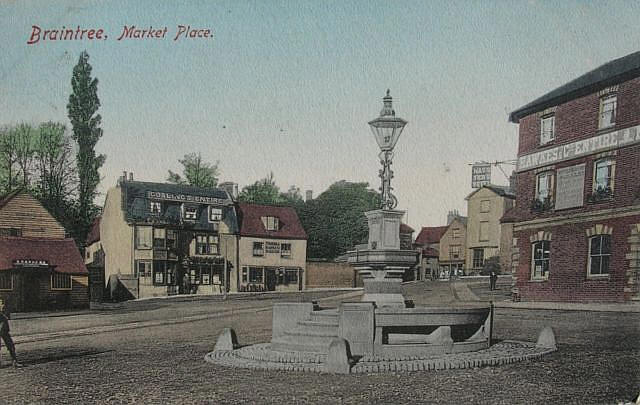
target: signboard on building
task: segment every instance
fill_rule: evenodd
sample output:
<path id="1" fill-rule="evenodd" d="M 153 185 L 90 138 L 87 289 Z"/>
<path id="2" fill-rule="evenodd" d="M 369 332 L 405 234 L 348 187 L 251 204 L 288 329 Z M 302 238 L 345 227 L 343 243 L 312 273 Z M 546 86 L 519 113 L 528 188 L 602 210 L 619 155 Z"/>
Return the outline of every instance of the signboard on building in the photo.
<path id="1" fill-rule="evenodd" d="M 578 165 L 562 168 L 557 170 L 557 194 L 555 204 L 555 210 L 578 207 L 583 206 L 584 188 L 585 164 Z"/>
<path id="2" fill-rule="evenodd" d="M 559 146 L 542 151 L 525 155 L 518 158 L 517 167 L 518 172 L 553 164 L 600 152 L 634 144 L 640 142 L 640 126 L 630 127 L 567 144 Z"/>
<path id="3" fill-rule="evenodd" d="M 274 242 L 266 241 L 265 244 L 265 249 L 266 253 L 280 253 L 280 243 L 278 242 Z"/>
<path id="4" fill-rule="evenodd" d="M 487 163 L 476 163 L 472 165 L 472 181 L 471 188 L 480 188 L 491 183 L 491 164 Z"/>
<path id="5" fill-rule="evenodd" d="M 160 200 L 197 203 L 211 204 L 224 205 L 228 200 L 213 197 L 203 196 L 198 196 L 186 194 L 182 194 L 162 192 L 152 191 L 147 191 L 147 198 L 155 200 Z"/>

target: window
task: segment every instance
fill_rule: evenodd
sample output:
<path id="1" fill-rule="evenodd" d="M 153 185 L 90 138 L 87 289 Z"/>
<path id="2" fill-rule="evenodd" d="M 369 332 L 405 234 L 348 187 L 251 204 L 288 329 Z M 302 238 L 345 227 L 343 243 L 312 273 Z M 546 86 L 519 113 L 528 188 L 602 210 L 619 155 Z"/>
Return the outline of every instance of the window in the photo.
<path id="1" fill-rule="evenodd" d="M 71 275 L 69 274 L 65 274 L 55 272 L 51 274 L 51 290 L 72 290 Z"/>
<path id="2" fill-rule="evenodd" d="M 150 213 L 153 215 L 159 215 L 161 212 L 161 203 L 156 201 L 150 201 Z"/>
<path id="3" fill-rule="evenodd" d="M 481 200 L 480 205 L 480 212 L 485 213 L 491 212 L 490 211 L 491 205 L 491 201 L 489 200 Z"/>
<path id="4" fill-rule="evenodd" d="M 532 279 L 548 279 L 549 272 L 550 250 L 550 246 L 551 242 L 547 240 L 541 240 L 536 242 L 532 246 Z"/>
<path id="5" fill-rule="evenodd" d="M 589 276 L 605 276 L 609 274 L 609 268 L 611 253 L 611 235 L 597 235 L 590 238 L 589 243 L 589 262 L 588 266 L 589 272 Z"/>
<path id="6" fill-rule="evenodd" d="M 271 216 L 261 217 L 263 224 L 268 231 L 275 231 L 279 230 L 279 218 L 277 217 Z"/>
<path id="7" fill-rule="evenodd" d="M 209 207 L 209 220 L 210 222 L 214 222 L 222 220 L 222 209 L 210 206 Z"/>
<path id="8" fill-rule="evenodd" d="M 141 249 L 150 249 L 152 246 L 152 227 L 146 226 L 137 226 L 135 229 L 135 240 L 136 248 Z"/>
<path id="9" fill-rule="evenodd" d="M 22 229 L 20 228 L 0 228 L 0 236 L 11 236 L 22 237 Z"/>
<path id="10" fill-rule="evenodd" d="M 195 220 L 197 219 L 197 215 L 198 207 L 196 206 L 183 206 L 183 218 L 189 220 Z"/>
<path id="11" fill-rule="evenodd" d="M 285 272 L 285 284 L 299 283 L 298 282 L 298 270 L 296 269 L 286 269 Z"/>
<path id="12" fill-rule="evenodd" d="M 291 255 L 291 243 L 282 243 L 281 246 L 280 252 L 282 257 L 290 257 Z"/>
<path id="13" fill-rule="evenodd" d="M 243 267 L 242 270 L 242 281 L 243 283 L 247 283 L 248 279 L 248 269 L 247 267 Z"/>
<path id="14" fill-rule="evenodd" d="M 136 273 L 133 274 L 138 276 L 139 277 L 151 277 L 152 264 L 150 261 L 146 261 L 139 260 L 137 263 L 136 267 L 133 272 L 137 271 L 137 275 Z"/>
<path id="15" fill-rule="evenodd" d="M 615 125 L 617 102 L 617 98 L 614 94 L 600 99 L 600 111 L 598 128 L 601 129 L 610 127 Z"/>
<path id="16" fill-rule="evenodd" d="M 264 243 L 262 242 L 253 242 L 253 256 L 263 256 L 264 254 Z"/>
<path id="17" fill-rule="evenodd" d="M 484 265 L 484 249 L 473 249 L 473 268 L 478 269 L 478 268 L 482 268 Z"/>
<path id="18" fill-rule="evenodd" d="M 162 249 L 166 248 L 166 233 L 164 228 L 154 228 L 153 231 L 153 247 L 156 248 Z"/>
<path id="19" fill-rule="evenodd" d="M 480 227 L 479 228 L 479 241 L 488 241 L 489 239 L 489 222 L 487 221 L 483 221 L 479 223 Z"/>
<path id="20" fill-rule="evenodd" d="M 451 259 L 456 259 L 460 258 L 460 254 L 461 246 L 459 245 L 451 245 L 449 249 L 449 255 Z"/>
<path id="21" fill-rule="evenodd" d="M 250 267 L 249 270 L 249 282 L 254 283 L 262 283 L 263 281 L 263 268 L 259 267 Z"/>
<path id="22" fill-rule="evenodd" d="M 615 161 L 611 159 L 605 159 L 595 162 L 594 172 L 593 191 L 612 191 L 613 187 L 614 172 L 615 166 Z"/>
<path id="23" fill-rule="evenodd" d="M 538 174 L 536 182 L 536 199 L 540 201 L 551 200 L 552 196 L 553 178 L 553 172 L 546 172 Z"/>
<path id="24" fill-rule="evenodd" d="M 540 144 L 543 145 L 555 139 L 555 118 L 554 114 L 549 116 L 541 117 L 541 127 L 540 140 Z"/>
<path id="25" fill-rule="evenodd" d="M 458 228 L 453 228 L 452 231 L 452 238 L 456 239 L 460 237 L 460 229 Z"/>
<path id="26" fill-rule="evenodd" d="M 166 273 L 167 267 L 165 261 L 153 261 L 153 281 L 154 285 L 166 285 Z"/>
<path id="27" fill-rule="evenodd" d="M 10 291 L 13 290 L 13 280 L 12 273 L 9 271 L 1 271 L 0 274 L 0 290 L 6 291 Z"/>
<path id="28" fill-rule="evenodd" d="M 219 253 L 218 245 L 219 241 L 218 236 L 212 235 L 196 235 L 196 254 L 203 255 L 215 255 Z"/>
<path id="29" fill-rule="evenodd" d="M 167 249 L 173 249 L 177 247 L 177 243 L 178 233 L 176 230 L 168 230 L 170 229 L 166 230 L 166 245 Z"/>

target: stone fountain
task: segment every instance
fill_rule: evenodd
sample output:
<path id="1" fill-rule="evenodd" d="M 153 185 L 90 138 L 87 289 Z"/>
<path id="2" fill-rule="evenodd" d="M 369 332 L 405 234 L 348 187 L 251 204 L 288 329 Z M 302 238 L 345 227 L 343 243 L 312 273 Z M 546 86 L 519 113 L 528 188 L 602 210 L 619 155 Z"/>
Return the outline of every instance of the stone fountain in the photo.
<path id="1" fill-rule="evenodd" d="M 341 373 L 476 367 L 489 364 L 496 365 L 540 356 L 556 349 L 553 331 L 547 330 L 536 345 L 520 342 L 504 342 L 491 346 L 492 310 L 488 305 L 445 307 L 415 307 L 408 305 L 402 292 L 402 275 L 417 263 L 417 251 L 401 248 L 399 230 L 404 211 L 396 210 L 397 200 L 391 191 L 393 149 L 407 122 L 396 116 L 392 106 L 392 98 L 387 90 L 380 116 L 369 123 L 380 149 L 381 208 L 366 213 L 369 231 L 367 248 L 348 252 L 348 260 L 363 277 L 364 293 L 360 301 L 341 303 L 338 308 L 322 310 L 311 303 L 278 303 L 273 306 L 272 338 L 270 343 L 239 347 L 234 331 L 227 328 L 219 338 L 215 350 L 206 356 L 207 361 L 227 365 L 253 368 Z"/>

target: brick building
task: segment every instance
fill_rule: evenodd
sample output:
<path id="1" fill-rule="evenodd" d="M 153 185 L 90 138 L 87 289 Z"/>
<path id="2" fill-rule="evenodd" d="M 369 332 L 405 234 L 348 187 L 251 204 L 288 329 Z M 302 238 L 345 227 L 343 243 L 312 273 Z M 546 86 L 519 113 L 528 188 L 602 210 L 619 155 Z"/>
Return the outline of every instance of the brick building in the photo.
<path id="1" fill-rule="evenodd" d="M 7 304 L 12 311 L 27 311 L 82 307 L 88 306 L 88 272 L 73 239 L 65 238 L 65 230 L 38 201 L 28 193 L 18 190 L 0 198 L 0 296 Z"/>
<path id="2" fill-rule="evenodd" d="M 513 238 L 514 250 L 512 267 L 515 278 L 514 294 L 524 300 L 563 301 L 621 301 L 638 299 L 638 285 L 640 238 L 640 106 L 640 51 L 607 63 L 548 93 L 510 114 L 510 121 L 519 124 L 516 206 L 504 215 L 503 223 L 513 223 Z"/>

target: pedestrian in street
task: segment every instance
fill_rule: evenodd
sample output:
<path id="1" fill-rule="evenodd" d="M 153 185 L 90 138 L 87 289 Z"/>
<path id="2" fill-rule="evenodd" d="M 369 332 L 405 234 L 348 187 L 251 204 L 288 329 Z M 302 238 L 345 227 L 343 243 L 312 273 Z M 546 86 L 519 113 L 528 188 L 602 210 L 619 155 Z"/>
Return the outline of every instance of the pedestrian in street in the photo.
<path id="1" fill-rule="evenodd" d="M 8 315 L 5 312 L 5 306 L 4 301 L 0 298 L 0 337 L 4 342 L 12 358 L 14 367 L 22 367 L 21 363 L 18 362 L 15 350 L 15 346 L 10 334 L 9 319 Z M 0 367 L 1 365 L 1 358 L 0 360 Z"/>
<path id="2" fill-rule="evenodd" d="M 191 292 L 191 287 L 190 278 L 188 273 L 185 273 L 183 277 L 182 283 L 183 287 L 183 294 L 190 294 Z"/>

